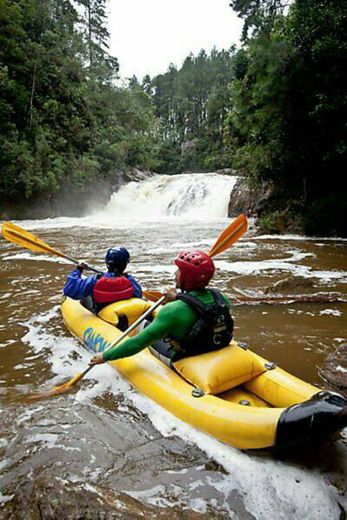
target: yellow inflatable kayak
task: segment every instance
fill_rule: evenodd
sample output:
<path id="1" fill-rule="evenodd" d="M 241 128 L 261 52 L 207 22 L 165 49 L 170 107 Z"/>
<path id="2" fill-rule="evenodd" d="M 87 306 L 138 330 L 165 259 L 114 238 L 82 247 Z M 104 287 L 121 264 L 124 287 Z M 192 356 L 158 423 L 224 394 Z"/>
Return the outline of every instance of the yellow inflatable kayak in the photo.
<path id="1" fill-rule="evenodd" d="M 293 376 L 261 357 L 233 341 L 228 347 L 220 350 L 180 360 L 175 363 L 175 370 L 169 368 L 147 349 L 131 357 L 109 363 L 141 392 L 183 421 L 233 446 L 243 449 L 275 448 L 280 451 L 315 442 L 322 442 L 334 432 L 347 426 L 347 400 L 338 394 L 321 390 Z M 114 303 L 106 307 L 96 316 L 77 301 L 67 298 L 62 302 L 62 315 L 67 328 L 84 343 L 91 352 L 103 352 L 123 333 L 116 326 L 125 319 L 129 326 L 150 307 L 149 302 L 135 298 Z"/>

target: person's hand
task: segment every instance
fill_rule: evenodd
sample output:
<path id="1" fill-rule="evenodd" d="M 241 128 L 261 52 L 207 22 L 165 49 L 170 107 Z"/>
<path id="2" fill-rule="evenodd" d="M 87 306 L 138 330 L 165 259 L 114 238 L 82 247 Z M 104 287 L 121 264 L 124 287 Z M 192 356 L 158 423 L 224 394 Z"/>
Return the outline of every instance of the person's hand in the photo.
<path id="1" fill-rule="evenodd" d="M 82 274 L 83 270 L 88 269 L 88 265 L 84 262 L 82 260 L 77 266 L 77 268 Z"/>
<path id="2" fill-rule="evenodd" d="M 93 365 L 105 363 L 105 359 L 104 361 L 102 354 L 96 354 L 96 355 L 92 357 L 89 363 L 91 365 Z"/>
<path id="3" fill-rule="evenodd" d="M 170 289 L 165 293 L 164 294 L 165 298 L 163 302 L 163 306 L 164 305 L 171 302 L 175 301 L 177 296 L 177 292 L 176 289 Z"/>

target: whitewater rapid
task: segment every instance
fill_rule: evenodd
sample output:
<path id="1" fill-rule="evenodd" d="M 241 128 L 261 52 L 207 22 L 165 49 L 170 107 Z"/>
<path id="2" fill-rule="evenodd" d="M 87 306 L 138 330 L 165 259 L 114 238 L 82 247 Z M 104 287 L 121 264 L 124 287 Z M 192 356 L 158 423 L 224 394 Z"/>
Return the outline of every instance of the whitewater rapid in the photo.
<path id="1" fill-rule="evenodd" d="M 88 374 L 85 379 L 91 383 L 82 385 L 71 400 L 94 407 L 93 400 L 107 393 L 114 396 L 125 395 L 126 399 L 122 405 L 122 412 L 126 414 L 129 410 L 130 403 L 149 418 L 155 428 L 164 437 L 179 436 L 184 442 L 197 446 L 224 468 L 225 474 L 216 480 L 209 478 L 208 485 L 214 488 L 222 500 L 224 509 L 229 510 L 230 518 L 238 519 L 230 508 L 230 502 L 234 492 L 241 493 L 247 511 L 258 520 L 300 519 L 311 520 L 339 520 L 340 510 L 333 496 L 329 485 L 320 474 L 319 470 L 308 470 L 300 465 L 276 460 L 271 454 L 265 455 L 244 452 L 226 445 L 184 423 L 138 392 L 110 366 L 103 365 L 95 367 L 92 374 Z M 88 352 L 80 348 L 76 340 L 57 337 L 47 330 L 47 324 L 58 315 L 59 306 L 54 306 L 49 312 L 39 316 L 34 316 L 25 323 L 28 331 L 22 340 L 31 346 L 33 353 L 37 355 L 44 349 L 51 351 L 50 359 L 52 371 L 55 374 L 49 384 L 53 386 L 65 378 L 70 378 L 81 371 L 87 366 L 90 356 Z M 198 493 L 207 483 L 202 480 L 191 482 L 184 493 L 173 485 L 168 497 L 168 488 L 160 485 L 148 488 L 144 485 L 142 491 L 125 490 L 129 495 L 153 505 L 187 507 L 187 501 L 192 510 L 201 513 L 207 512 L 211 503 Z M 36 434 L 32 439 L 50 449 L 57 448 L 59 438 L 55 435 L 48 435 Z M 28 410 L 17 418 L 19 423 L 28 420 Z M 85 479 L 84 475 L 75 475 L 75 482 L 83 483 Z M 79 353 L 73 360 L 70 354 L 75 351 Z M 39 408 L 30 411 L 30 416 L 38 412 Z M 97 473 L 97 461 L 93 462 Z M 66 342 L 71 343 L 68 349 Z"/>
<path id="2" fill-rule="evenodd" d="M 113 444 L 108 439 L 109 431 L 124 423 L 131 437 L 135 410 L 137 423 L 146 428 L 147 420 L 153 425 L 158 438 L 179 439 L 179 444 L 203 450 L 203 460 L 214 460 L 222 469 L 207 474 L 191 457 L 179 471 L 161 468 L 157 479 L 139 482 L 135 470 L 124 487 L 117 479 L 109 483 L 144 503 L 192 510 L 201 514 L 212 511 L 212 518 L 217 518 L 221 510 L 228 511 L 229 517 L 237 519 L 233 509 L 236 494 L 241 495 L 247 516 L 241 518 L 264 520 L 338 520 L 340 515 L 333 475 L 326 476 L 319 466 L 309 468 L 299 463 L 278 461 L 271 455 L 243 452 L 221 443 L 185 424 L 136 391 L 111 366 L 98 366 L 59 406 L 80 410 L 79 405 L 84 406 L 90 417 L 107 416 L 106 429 L 84 432 L 82 418 L 63 426 L 67 432 L 77 430 L 78 442 L 73 446 L 54 425 L 57 406 L 54 401 L 19 407 L 7 422 L 13 429 L 13 438 L 8 434 L 0 437 L 0 447 L 8 445 L 23 460 L 30 455 L 34 462 L 36 451 L 42 455 L 59 448 L 66 465 L 73 456 L 73 451 L 91 449 L 89 465 L 67 477 L 64 469 L 61 475 L 75 483 L 89 486 L 102 484 L 102 473 L 109 469 L 101 464 L 103 452 L 95 442 L 95 436 L 104 435 L 103 448 L 112 454 Z M 103 266 L 105 246 L 121 243 L 128 244 L 132 255 L 130 270 L 146 288 L 166 288 L 172 281 L 175 268 L 171 261 L 180 249 L 195 247 L 208 251 L 220 232 L 230 221 L 227 217 L 229 198 L 237 177 L 211 174 L 157 175 L 139 183 L 132 182 L 115 191 L 105 209 L 80 218 L 61 218 L 17 222 L 26 229 L 31 229 L 49 243 L 70 255 L 87 261 L 99 269 Z M 64 259 L 22 251 L 7 243 L 3 243 L 2 259 L 9 275 L 0 300 L 9 317 L 0 330 L 5 333 L 2 348 L 22 345 L 27 349 L 26 357 L 15 359 L 9 386 L 13 385 L 13 374 L 18 374 L 19 392 L 44 386 L 50 388 L 69 379 L 86 368 L 90 355 L 63 327 L 59 310 L 61 289 L 69 271 Z M 347 273 L 339 259 L 346 242 L 293 236 L 253 236 L 246 234 L 228 253 L 216 258 L 216 285 L 230 291 L 233 283 L 260 290 L 286 275 L 313 280 L 316 290 L 346 288 Z M 300 365 L 313 364 L 315 359 L 309 357 L 311 350 L 324 349 L 347 340 L 341 326 L 345 311 L 341 305 L 328 306 L 294 306 L 280 309 L 263 306 L 259 309 L 238 309 L 235 321 L 239 337 L 249 333 L 248 341 L 261 347 L 272 342 L 274 357 L 284 351 L 291 335 L 295 334 L 293 343 L 305 342 L 300 350 Z M 8 456 L 3 458 L 2 469 L 11 468 L 11 449 Z M 111 412 L 102 401 L 116 402 L 119 396 L 123 397 Z M 44 372 L 36 372 L 38 358 L 49 368 Z M 331 337 L 323 334 L 329 323 L 334 323 Z M 12 495 L 0 493 L 0 504 L 10 500 Z M 165 445 L 157 458 L 168 456 Z M 33 371 L 32 380 L 27 378 L 30 365 Z M 43 409 L 47 413 L 46 423 L 42 419 Z M 13 310 L 6 304 L 11 298 Z M 276 318 L 282 320 L 276 330 Z M 18 328 L 12 333 L 10 328 L 17 324 Z M 306 338 L 307 330 L 314 336 Z M 129 455 L 130 468 L 134 459 Z M 190 480 L 191 471 L 197 478 Z"/>

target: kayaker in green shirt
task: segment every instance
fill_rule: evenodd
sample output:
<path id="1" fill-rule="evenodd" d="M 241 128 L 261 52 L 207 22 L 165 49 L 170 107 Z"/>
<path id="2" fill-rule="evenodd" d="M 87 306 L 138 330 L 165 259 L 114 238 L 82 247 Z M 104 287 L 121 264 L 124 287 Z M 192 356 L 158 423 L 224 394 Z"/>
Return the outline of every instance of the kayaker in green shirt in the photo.
<path id="1" fill-rule="evenodd" d="M 178 268 L 176 275 L 176 288 L 182 291 L 178 293 L 173 289 L 166 293 L 166 303 L 151 323 L 135 336 L 126 340 L 112 349 L 101 354 L 96 354 L 91 360 L 91 364 L 98 364 L 134 355 L 147 347 L 163 361 L 169 365 L 174 361 L 180 358 L 222 348 L 228 344 L 232 338 L 233 322 L 230 312 L 230 303 L 225 295 L 214 289 L 206 289 L 213 276 L 215 268 L 213 261 L 206 253 L 197 250 L 181 251 L 174 261 Z"/>

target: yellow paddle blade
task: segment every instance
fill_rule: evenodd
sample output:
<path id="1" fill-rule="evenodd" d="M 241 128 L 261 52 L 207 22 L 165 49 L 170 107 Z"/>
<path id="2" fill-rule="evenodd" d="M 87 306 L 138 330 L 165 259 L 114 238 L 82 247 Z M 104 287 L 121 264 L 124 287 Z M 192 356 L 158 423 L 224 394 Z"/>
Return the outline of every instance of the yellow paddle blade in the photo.
<path id="1" fill-rule="evenodd" d="M 143 294 L 145 298 L 151 301 L 155 301 L 154 302 L 160 299 L 163 295 L 164 294 L 159 291 L 153 290 L 149 290 L 147 291 L 143 291 Z"/>
<path id="2" fill-rule="evenodd" d="M 43 392 L 31 395 L 29 399 L 34 400 L 48 397 L 62 394 L 67 392 L 73 386 L 79 382 L 83 377 L 85 373 L 85 371 L 81 373 L 80 373 L 75 376 L 70 380 L 64 384 L 61 385 L 53 388 L 53 389 L 46 392 Z"/>
<path id="3" fill-rule="evenodd" d="M 35 252 L 39 252 L 48 254 L 52 254 L 68 259 L 67 255 L 53 248 L 33 234 L 14 224 L 10 222 L 3 222 L 1 230 L 2 236 L 7 240 L 16 244 L 23 247 Z"/>
<path id="4" fill-rule="evenodd" d="M 248 226 L 247 219 L 245 215 L 241 214 L 221 233 L 217 240 L 208 253 L 210 257 L 216 256 L 216 255 L 221 253 L 233 245 L 247 230 Z"/>

